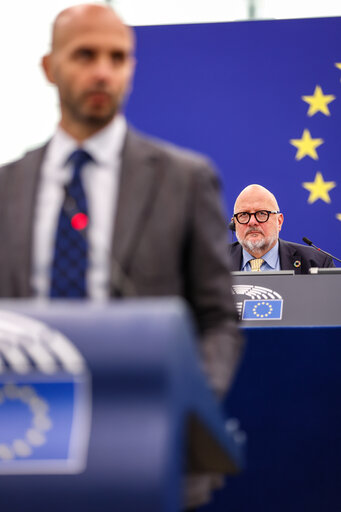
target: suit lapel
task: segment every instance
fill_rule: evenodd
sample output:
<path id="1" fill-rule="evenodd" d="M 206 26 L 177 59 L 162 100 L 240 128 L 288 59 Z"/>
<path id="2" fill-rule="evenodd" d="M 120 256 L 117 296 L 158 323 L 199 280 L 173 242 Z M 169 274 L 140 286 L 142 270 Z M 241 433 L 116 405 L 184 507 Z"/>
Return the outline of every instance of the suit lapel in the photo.
<path id="1" fill-rule="evenodd" d="M 153 204 L 153 199 L 160 183 L 161 170 L 158 164 L 158 158 L 156 150 L 145 140 L 130 130 L 128 130 L 126 141 L 123 149 L 119 191 L 113 242 L 113 254 L 114 258 L 120 265 L 125 272 L 128 272 L 131 259 L 134 254 L 134 250 L 143 231 L 143 225 Z"/>
<path id="2" fill-rule="evenodd" d="M 13 166 L 10 171 L 12 173 L 9 182 L 9 197 L 13 199 L 8 203 L 7 211 L 10 234 L 8 243 L 11 245 L 9 253 L 11 255 L 11 267 L 16 270 L 17 281 L 16 282 L 16 287 L 23 295 L 30 295 L 30 284 L 31 262 L 33 231 L 35 201 L 42 160 L 46 147 L 45 146 L 34 151 L 27 153 L 23 159 L 13 164 Z"/>
<path id="3" fill-rule="evenodd" d="M 283 240 L 279 240 L 279 251 L 281 267 L 282 270 L 294 270 L 296 274 L 302 274 L 302 261 L 301 255 L 297 253 L 296 249 L 291 246 L 287 244 Z"/>
<path id="4" fill-rule="evenodd" d="M 235 243 L 230 245 L 230 270 L 233 271 L 239 271 L 241 270 L 242 262 L 242 248 L 240 244 L 236 242 Z"/>

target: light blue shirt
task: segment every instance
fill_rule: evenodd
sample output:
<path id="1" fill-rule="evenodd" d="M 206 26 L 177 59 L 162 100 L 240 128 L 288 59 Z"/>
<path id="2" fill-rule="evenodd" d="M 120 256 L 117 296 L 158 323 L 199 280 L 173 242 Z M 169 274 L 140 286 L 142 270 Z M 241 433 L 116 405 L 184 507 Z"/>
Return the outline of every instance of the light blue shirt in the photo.
<path id="1" fill-rule="evenodd" d="M 276 244 L 272 249 L 262 256 L 262 259 L 264 259 L 264 262 L 261 267 L 261 271 L 281 270 L 280 266 L 279 253 L 279 245 L 278 240 Z M 243 248 L 243 255 L 242 266 L 241 271 L 251 271 L 251 267 L 249 261 L 255 257 L 251 255 Z"/>

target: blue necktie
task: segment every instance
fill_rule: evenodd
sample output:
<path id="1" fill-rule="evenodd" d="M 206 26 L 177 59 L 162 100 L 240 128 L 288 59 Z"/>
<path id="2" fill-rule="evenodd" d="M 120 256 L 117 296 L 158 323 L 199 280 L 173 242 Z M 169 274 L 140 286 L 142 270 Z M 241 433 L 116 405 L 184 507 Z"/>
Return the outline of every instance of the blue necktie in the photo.
<path id="1" fill-rule="evenodd" d="M 81 149 L 77 149 L 70 156 L 68 160 L 74 166 L 72 179 L 65 189 L 65 196 L 59 218 L 56 236 L 55 248 L 51 272 L 51 277 L 50 298 L 83 298 L 87 296 L 86 275 L 88 263 L 88 243 L 87 239 L 88 209 L 87 202 L 81 179 L 81 173 L 83 166 L 93 158 L 85 151 Z"/>

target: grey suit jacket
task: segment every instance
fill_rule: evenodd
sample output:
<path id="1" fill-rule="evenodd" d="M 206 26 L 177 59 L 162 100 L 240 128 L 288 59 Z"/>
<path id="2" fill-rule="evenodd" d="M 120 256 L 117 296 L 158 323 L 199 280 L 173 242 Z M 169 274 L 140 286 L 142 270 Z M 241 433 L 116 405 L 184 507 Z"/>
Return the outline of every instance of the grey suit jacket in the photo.
<path id="1" fill-rule="evenodd" d="M 200 348 L 205 369 L 212 386 L 218 393 L 222 393 L 228 388 L 240 353 L 241 341 L 237 331 L 235 311 L 230 289 L 231 283 L 228 269 L 226 229 L 218 179 L 207 160 L 191 152 L 178 149 L 171 145 L 142 136 L 129 129 L 123 149 L 121 176 L 112 250 L 112 295 L 159 296 L 183 296 L 192 308 L 201 339 Z M 26 154 L 22 159 L 0 168 L 0 234 L 2 242 L 0 249 L 0 297 L 28 297 L 32 295 L 30 284 L 31 272 L 32 237 L 36 197 L 39 181 L 41 164 L 47 145 Z"/>
<path id="2" fill-rule="evenodd" d="M 225 218 L 221 205 L 220 188 L 217 177 L 207 160 L 193 153 L 182 150 L 165 143 L 141 136 L 129 129 L 123 149 L 118 202 L 112 247 L 112 296 L 180 296 L 187 300 L 192 310 L 199 334 L 199 349 L 204 370 L 213 389 L 218 395 L 222 395 L 230 385 L 240 354 L 242 343 L 237 327 L 235 309 L 231 293 L 231 285 L 227 255 L 227 242 Z M 0 168 L 0 234 L 2 242 L 0 249 L 0 297 L 28 297 L 33 294 L 30 285 L 31 271 L 32 237 L 37 189 L 39 184 L 41 163 L 47 145 L 28 153 L 20 160 Z M 186 488 L 186 503 L 197 505 L 207 500 L 214 481 L 207 476 L 192 476 Z M 198 471 L 195 461 L 190 461 L 191 468 Z"/>

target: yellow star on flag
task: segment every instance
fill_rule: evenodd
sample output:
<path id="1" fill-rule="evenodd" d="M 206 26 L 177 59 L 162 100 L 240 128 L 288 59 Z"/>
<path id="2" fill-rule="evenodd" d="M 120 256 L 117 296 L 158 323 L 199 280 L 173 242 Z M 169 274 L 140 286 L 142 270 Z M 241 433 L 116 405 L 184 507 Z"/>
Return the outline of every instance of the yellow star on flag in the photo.
<path id="1" fill-rule="evenodd" d="M 310 192 L 309 198 L 308 199 L 308 203 L 313 203 L 319 199 L 324 200 L 327 204 L 331 202 L 328 192 L 332 189 L 336 187 L 336 183 L 333 181 L 324 181 L 323 177 L 321 172 L 317 172 L 315 176 L 314 182 L 305 182 L 301 185 Z"/>
<path id="2" fill-rule="evenodd" d="M 301 139 L 290 139 L 290 143 L 298 149 L 298 150 L 295 156 L 295 160 L 301 160 L 303 157 L 308 156 L 315 160 L 318 160 L 318 156 L 316 150 L 316 148 L 323 144 L 324 140 L 320 138 L 312 139 L 309 129 L 304 129 Z"/>
<path id="3" fill-rule="evenodd" d="M 337 63 L 335 63 L 335 67 L 336 67 L 341 70 L 341 62 Z"/>
<path id="4" fill-rule="evenodd" d="M 324 95 L 321 87 L 317 85 L 312 96 L 302 96 L 303 101 L 304 101 L 310 105 L 308 111 L 307 115 L 312 116 L 318 112 L 325 114 L 326 116 L 330 116 L 330 112 L 328 106 L 328 104 L 335 100 L 335 95 Z"/>
<path id="5" fill-rule="evenodd" d="M 339 214 L 336 214 L 336 218 L 340 221 L 341 221 L 341 213 L 337 213 Z"/>

